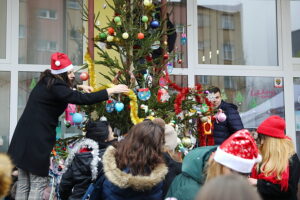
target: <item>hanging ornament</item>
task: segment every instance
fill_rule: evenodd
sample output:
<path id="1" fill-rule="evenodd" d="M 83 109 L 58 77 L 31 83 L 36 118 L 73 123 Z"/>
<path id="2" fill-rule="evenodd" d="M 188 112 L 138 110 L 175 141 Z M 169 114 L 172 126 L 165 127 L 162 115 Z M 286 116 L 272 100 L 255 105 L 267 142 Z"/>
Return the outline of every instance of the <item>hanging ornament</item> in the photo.
<path id="1" fill-rule="evenodd" d="M 115 43 L 119 43 L 120 42 L 120 38 L 118 37 L 114 37 L 114 41 Z"/>
<path id="2" fill-rule="evenodd" d="M 80 79 L 83 81 L 85 81 L 89 79 L 89 74 L 86 72 L 82 72 L 80 75 Z"/>
<path id="3" fill-rule="evenodd" d="M 140 39 L 144 39 L 144 34 L 140 32 L 139 34 L 138 32 L 137 38 Z"/>
<path id="4" fill-rule="evenodd" d="M 172 62 L 168 62 L 167 65 L 167 70 L 169 74 L 171 74 L 173 70 L 174 66 L 173 68 L 173 63 Z"/>
<path id="5" fill-rule="evenodd" d="M 122 35 L 123 40 L 124 39 L 128 39 L 129 38 L 129 34 L 126 32 L 125 31 Z"/>
<path id="6" fill-rule="evenodd" d="M 209 109 L 210 108 L 206 105 L 208 104 L 202 104 L 200 109 L 202 113 L 206 113 Z"/>
<path id="7" fill-rule="evenodd" d="M 158 91 L 157 98 L 158 102 L 163 103 L 167 102 L 169 100 L 170 96 L 171 95 L 169 95 L 167 90 L 163 88 L 160 88 Z"/>
<path id="8" fill-rule="evenodd" d="M 105 40 L 107 38 L 107 34 L 103 32 L 99 34 L 99 38 L 102 40 Z"/>
<path id="9" fill-rule="evenodd" d="M 187 40 L 187 38 L 186 33 L 182 33 L 181 36 L 181 44 L 184 45 L 186 44 Z"/>
<path id="10" fill-rule="evenodd" d="M 165 41 L 162 43 L 166 46 L 169 44 L 167 43 L 169 42 Z"/>
<path id="11" fill-rule="evenodd" d="M 110 35 L 114 35 L 115 31 L 112 27 L 109 27 L 107 30 L 108 34 Z"/>
<path id="12" fill-rule="evenodd" d="M 215 117 L 218 123 L 219 122 L 224 122 L 225 121 L 227 117 L 226 117 L 225 113 L 221 112 L 218 112 L 215 116 Z"/>
<path id="13" fill-rule="evenodd" d="M 74 104 L 68 104 L 66 109 L 65 110 L 65 121 L 69 123 L 70 125 L 74 125 L 72 116 L 75 112 L 76 114 L 76 105 Z"/>
<path id="14" fill-rule="evenodd" d="M 148 22 L 148 17 L 144 15 L 142 18 L 142 22 L 144 22 L 144 23 Z"/>
<path id="15" fill-rule="evenodd" d="M 165 77 L 161 77 L 159 80 L 159 84 L 162 88 L 163 87 L 167 85 L 167 81 Z"/>
<path id="16" fill-rule="evenodd" d="M 178 64 L 182 64 L 183 60 L 182 62 L 182 59 L 178 59 L 177 62 Z"/>
<path id="17" fill-rule="evenodd" d="M 151 49 L 155 50 L 159 49 L 160 45 L 160 41 L 156 40 L 158 41 L 153 41 L 155 42 L 151 45 Z"/>
<path id="18" fill-rule="evenodd" d="M 140 108 L 144 110 L 146 114 L 147 113 L 148 113 L 149 110 L 147 105 L 141 104 Z"/>
<path id="19" fill-rule="evenodd" d="M 107 112 L 110 113 L 114 111 L 115 107 L 115 101 L 110 99 L 106 101 L 106 107 L 105 107 Z"/>
<path id="20" fill-rule="evenodd" d="M 151 92 L 150 92 L 149 88 L 142 88 L 138 90 L 138 98 L 143 101 L 147 101 L 151 96 Z"/>
<path id="21" fill-rule="evenodd" d="M 151 54 L 146 56 L 146 60 L 149 62 L 153 61 L 152 55 Z"/>
<path id="22" fill-rule="evenodd" d="M 192 142 L 190 137 L 183 137 L 181 140 L 182 143 L 184 147 L 189 148 L 192 146 Z"/>
<path id="23" fill-rule="evenodd" d="M 78 113 L 74 113 L 72 117 L 74 124 L 78 124 L 77 125 L 81 123 L 83 121 L 83 117 L 82 114 Z"/>
<path id="24" fill-rule="evenodd" d="M 103 9 L 106 9 L 107 5 L 108 4 L 103 4 Z"/>
<path id="25" fill-rule="evenodd" d="M 160 24 L 159 23 L 157 20 L 153 20 L 152 22 L 151 20 L 150 27 L 154 29 L 159 27 Z"/>
<path id="26" fill-rule="evenodd" d="M 121 22 L 121 18 L 119 16 L 115 16 L 117 17 L 114 17 L 114 22 L 117 23 Z"/>
<path id="27" fill-rule="evenodd" d="M 144 0 L 143 2 L 144 6 L 149 7 L 152 5 L 152 1 L 148 0 Z"/>
<path id="28" fill-rule="evenodd" d="M 163 55 L 164 60 L 165 59 L 168 59 L 169 58 L 169 54 L 167 53 Z"/>
<path id="29" fill-rule="evenodd" d="M 114 37 L 110 35 L 108 36 L 107 37 L 107 42 L 112 42 L 114 39 Z"/>
<path id="30" fill-rule="evenodd" d="M 118 102 L 115 104 L 115 108 L 117 112 L 119 112 L 123 110 L 124 108 L 124 104 L 122 102 Z"/>

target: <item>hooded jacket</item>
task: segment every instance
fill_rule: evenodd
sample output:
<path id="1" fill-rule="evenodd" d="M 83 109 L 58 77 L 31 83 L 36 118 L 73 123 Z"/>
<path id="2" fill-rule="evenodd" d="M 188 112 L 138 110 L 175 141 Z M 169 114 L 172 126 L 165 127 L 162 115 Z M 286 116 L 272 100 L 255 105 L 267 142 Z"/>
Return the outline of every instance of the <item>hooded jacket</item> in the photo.
<path id="1" fill-rule="evenodd" d="M 239 114 L 237 110 L 237 106 L 233 104 L 229 103 L 226 102 L 222 100 L 220 105 L 217 109 L 222 109 L 226 116 L 226 120 L 222 122 L 218 122 L 217 119 L 214 123 L 214 128 L 213 133 L 215 145 L 219 145 L 223 143 L 228 137 L 237 131 L 242 129 L 244 128 Z"/>
<path id="2" fill-rule="evenodd" d="M 61 200 L 81 200 L 90 184 L 95 181 L 99 174 L 102 168 L 101 158 L 103 154 L 105 149 L 99 149 L 98 143 L 90 139 L 84 139 L 77 143 L 76 145 L 69 155 L 65 163 L 64 173 L 61 180 L 59 187 L 59 192 Z M 79 151 L 87 147 L 91 150 L 83 153 Z"/>
<path id="3" fill-rule="evenodd" d="M 102 187 L 102 199 L 107 200 L 139 200 L 143 199 L 152 200 L 159 200 L 163 199 L 162 193 L 163 187 L 163 181 L 165 177 L 168 172 L 168 167 L 164 164 L 160 164 L 156 166 L 149 175 L 145 176 L 139 175 L 133 176 L 135 175 L 130 174 L 129 169 L 122 170 L 117 167 L 115 156 L 116 149 L 113 146 L 108 147 L 103 156 L 103 167 L 105 179 L 104 179 Z"/>
<path id="4" fill-rule="evenodd" d="M 194 200 L 199 190 L 203 184 L 205 180 L 204 172 L 205 166 L 212 152 L 214 152 L 217 148 L 217 146 L 203 146 L 205 147 L 200 147 L 193 150 L 188 153 L 184 159 L 182 165 L 182 173 L 177 176 L 176 177 L 170 187 L 166 196 L 167 197 L 174 197 L 178 200 Z"/>

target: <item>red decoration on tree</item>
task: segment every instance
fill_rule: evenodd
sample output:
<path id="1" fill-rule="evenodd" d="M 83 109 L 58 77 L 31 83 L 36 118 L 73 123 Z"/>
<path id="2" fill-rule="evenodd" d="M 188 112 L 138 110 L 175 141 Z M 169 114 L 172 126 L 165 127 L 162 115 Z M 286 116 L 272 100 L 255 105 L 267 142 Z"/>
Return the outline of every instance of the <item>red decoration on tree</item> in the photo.
<path id="1" fill-rule="evenodd" d="M 164 60 L 165 59 L 168 59 L 169 58 L 169 54 L 167 53 L 163 55 Z"/>
<path id="2" fill-rule="evenodd" d="M 88 80 L 89 76 L 90 75 L 86 72 L 82 72 L 80 75 L 80 79 L 83 81 L 84 81 Z"/>
<path id="3" fill-rule="evenodd" d="M 140 39 L 144 39 L 144 34 L 140 32 L 139 34 L 138 32 L 137 38 Z"/>
<path id="4" fill-rule="evenodd" d="M 182 64 L 183 60 L 182 62 L 182 59 L 178 59 L 177 62 L 178 64 Z"/>
<path id="5" fill-rule="evenodd" d="M 107 30 L 110 35 L 114 35 L 115 30 L 111 27 L 110 26 Z"/>

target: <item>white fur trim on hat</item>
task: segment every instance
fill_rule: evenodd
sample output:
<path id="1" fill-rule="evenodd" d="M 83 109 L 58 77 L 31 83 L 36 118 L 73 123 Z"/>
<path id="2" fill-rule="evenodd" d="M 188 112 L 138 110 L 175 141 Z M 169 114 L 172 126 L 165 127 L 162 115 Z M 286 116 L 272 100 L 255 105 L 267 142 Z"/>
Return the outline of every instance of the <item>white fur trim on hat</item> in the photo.
<path id="1" fill-rule="evenodd" d="M 219 163 L 229 168 L 238 172 L 245 173 L 250 173 L 255 163 L 259 162 L 259 158 L 260 160 L 262 156 L 258 155 L 258 158 L 250 160 L 251 159 L 246 159 L 236 156 L 235 156 L 224 151 L 219 147 L 218 147 L 216 152 L 214 156 L 214 160 Z"/>
<path id="2" fill-rule="evenodd" d="M 70 65 L 64 68 L 59 70 L 55 70 L 51 69 L 51 73 L 57 75 L 55 74 L 60 74 L 68 71 L 74 68 L 72 64 L 70 64 Z"/>

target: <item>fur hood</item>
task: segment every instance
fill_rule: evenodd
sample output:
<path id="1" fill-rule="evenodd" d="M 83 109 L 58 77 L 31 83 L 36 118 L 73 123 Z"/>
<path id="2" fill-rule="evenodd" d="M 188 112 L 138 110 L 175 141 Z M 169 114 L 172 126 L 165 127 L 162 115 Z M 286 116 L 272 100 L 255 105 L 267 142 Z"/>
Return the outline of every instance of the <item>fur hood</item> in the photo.
<path id="1" fill-rule="evenodd" d="M 164 180 L 167 173 L 168 173 L 168 169 L 166 165 L 164 164 L 160 164 L 152 171 L 150 175 L 146 176 L 142 176 L 140 175 L 134 176 L 130 174 L 124 172 L 118 168 L 116 163 L 115 156 L 116 149 L 114 147 L 110 146 L 111 147 L 108 147 L 103 156 L 103 167 L 106 178 L 112 183 L 117 186 L 123 189 L 126 188 L 131 188 L 138 191 L 144 190 L 148 190 L 152 188 L 156 185 Z"/>

